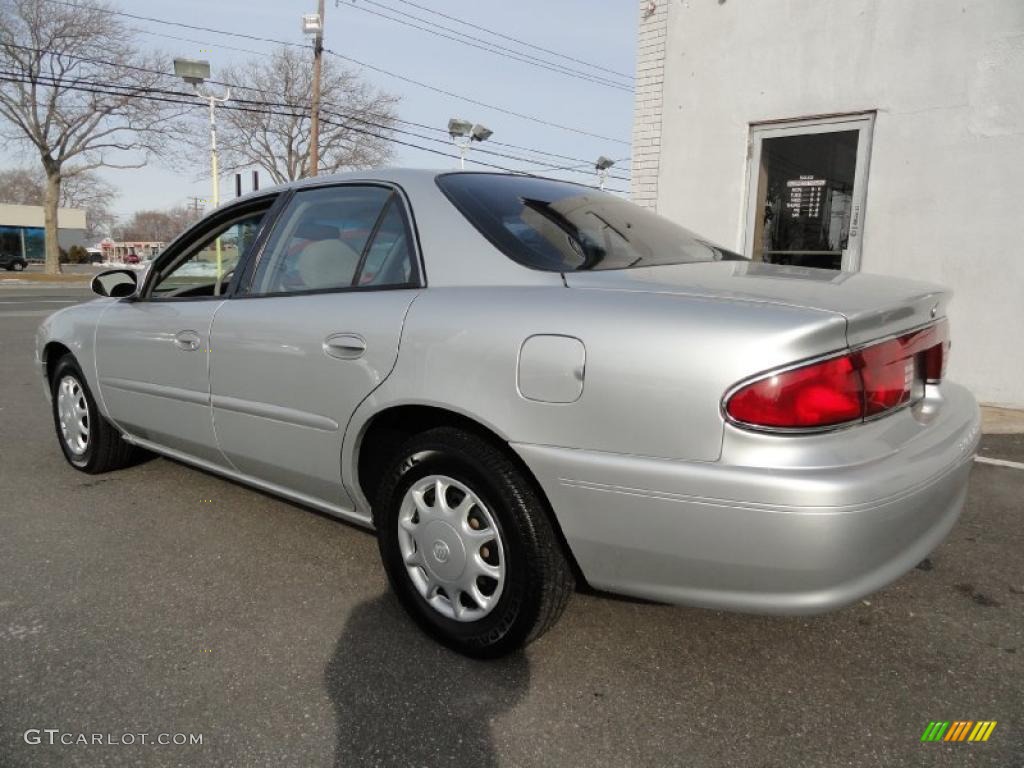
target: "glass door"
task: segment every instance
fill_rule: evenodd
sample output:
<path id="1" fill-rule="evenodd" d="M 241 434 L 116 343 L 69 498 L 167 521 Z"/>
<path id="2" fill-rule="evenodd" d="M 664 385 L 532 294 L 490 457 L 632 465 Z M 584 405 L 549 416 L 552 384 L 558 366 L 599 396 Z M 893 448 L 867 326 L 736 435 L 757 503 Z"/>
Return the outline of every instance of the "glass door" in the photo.
<path id="1" fill-rule="evenodd" d="M 745 253 L 755 261 L 850 271 L 859 269 L 868 163 L 874 114 L 752 125 L 751 132 L 745 243 Z"/>

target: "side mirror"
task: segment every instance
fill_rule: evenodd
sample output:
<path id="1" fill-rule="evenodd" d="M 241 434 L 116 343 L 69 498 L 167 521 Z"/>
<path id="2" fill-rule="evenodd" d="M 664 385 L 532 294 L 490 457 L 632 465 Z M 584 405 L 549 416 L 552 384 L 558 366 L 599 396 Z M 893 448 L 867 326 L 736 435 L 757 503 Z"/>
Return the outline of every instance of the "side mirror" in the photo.
<path id="1" fill-rule="evenodd" d="M 101 296 L 119 298 L 131 296 L 136 292 L 138 285 L 138 278 L 135 270 L 117 269 L 99 273 L 91 280 L 91 288 L 93 292 Z"/>

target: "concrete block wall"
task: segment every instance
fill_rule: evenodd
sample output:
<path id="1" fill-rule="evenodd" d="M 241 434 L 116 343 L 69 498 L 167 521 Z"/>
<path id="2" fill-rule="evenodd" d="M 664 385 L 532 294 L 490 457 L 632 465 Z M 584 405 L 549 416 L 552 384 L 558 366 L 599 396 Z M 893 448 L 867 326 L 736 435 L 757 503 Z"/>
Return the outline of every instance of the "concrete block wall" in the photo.
<path id="1" fill-rule="evenodd" d="M 661 149 L 663 87 L 669 0 L 642 0 L 639 4 L 639 24 L 635 89 L 635 105 L 632 144 L 631 200 L 644 207 L 657 208 L 659 164 Z"/>

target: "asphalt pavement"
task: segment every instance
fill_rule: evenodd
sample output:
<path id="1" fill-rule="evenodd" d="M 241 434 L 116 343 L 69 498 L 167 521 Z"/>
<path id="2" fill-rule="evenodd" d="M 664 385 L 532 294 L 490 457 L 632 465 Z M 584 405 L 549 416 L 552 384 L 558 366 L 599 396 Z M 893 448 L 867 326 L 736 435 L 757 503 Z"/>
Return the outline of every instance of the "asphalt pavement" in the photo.
<path id="1" fill-rule="evenodd" d="M 654 605 L 579 593 L 556 628 L 523 653 L 495 663 L 469 661 L 431 643 L 405 618 L 387 589 L 373 535 L 318 513 L 162 458 L 101 477 L 77 473 L 64 462 L 33 361 L 33 332 L 46 313 L 88 297 L 81 287 L 30 286 L 0 288 L 0 766 L 597 766 L 1024 766 L 1024 470 L 976 464 L 963 520 L 930 560 L 881 592 L 843 611 L 816 618 L 769 618 Z M 922 743 L 922 731 L 934 720 L 994 720 L 998 723 L 987 743 Z M 982 453 L 1024 462 L 1024 438 L 986 436 Z M 154 744 L 162 734 L 203 739 L 201 744 Z"/>

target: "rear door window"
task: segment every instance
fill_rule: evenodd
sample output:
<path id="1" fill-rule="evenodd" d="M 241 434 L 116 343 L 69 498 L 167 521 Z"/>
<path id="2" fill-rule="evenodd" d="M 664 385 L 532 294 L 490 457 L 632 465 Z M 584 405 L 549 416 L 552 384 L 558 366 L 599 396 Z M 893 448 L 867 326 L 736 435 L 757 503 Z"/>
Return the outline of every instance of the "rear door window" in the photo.
<path id="1" fill-rule="evenodd" d="M 414 284 L 416 277 L 410 233 L 398 195 L 388 187 L 364 185 L 342 185 L 301 190 L 295 194 L 277 224 L 253 276 L 249 294 L 268 295 Z"/>

